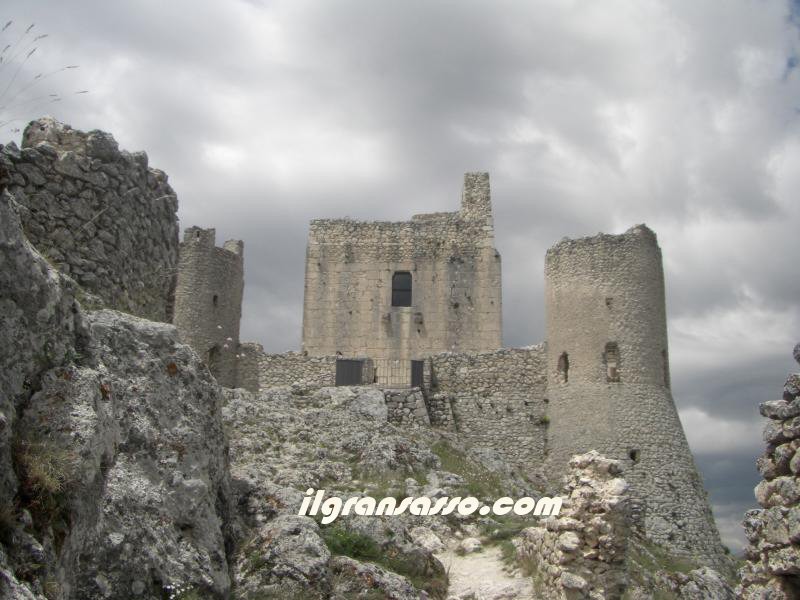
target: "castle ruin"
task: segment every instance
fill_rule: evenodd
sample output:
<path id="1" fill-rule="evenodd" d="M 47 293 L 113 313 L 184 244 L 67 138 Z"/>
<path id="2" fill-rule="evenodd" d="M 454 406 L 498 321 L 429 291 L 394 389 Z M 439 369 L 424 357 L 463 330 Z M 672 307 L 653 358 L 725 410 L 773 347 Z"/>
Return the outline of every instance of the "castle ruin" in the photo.
<path id="1" fill-rule="evenodd" d="M 638 511 L 638 525 L 646 535 L 679 556 L 694 557 L 716 566 L 723 563 L 723 549 L 671 395 L 662 263 L 655 234 L 642 224 L 620 234 L 561 241 L 548 251 L 545 262 L 547 341 L 527 348 L 501 348 L 501 258 L 495 249 L 488 174 L 467 173 L 459 212 L 420 215 L 401 223 L 328 220 L 311 222 L 307 250 L 302 352 L 265 354 L 259 345 L 238 341 L 244 280 L 242 242 L 230 241 L 217 248 L 213 229 L 189 228 L 178 245 L 176 200 L 164 174 L 148 167 L 146 154 L 120 151 L 111 137 L 101 132 L 82 133 L 45 118 L 26 128 L 21 151 L 9 143 L 0 155 L 28 237 L 62 272 L 74 278 L 88 294 L 85 300 L 153 319 L 172 322 L 223 385 L 256 391 L 283 384 L 302 391 L 343 382 L 419 390 L 399 399 L 389 417 L 405 424 L 448 429 L 471 445 L 498 454 L 512 469 L 555 488 L 571 455 L 596 450 L 623 464 Z"/>
<path id="2" fill-rule="evenodd" d="M 596 450 L 624 464 L 641 527 L 649 538 L 683 556 L 700 556 L 716 564 L 723 551 L 708 502 L 671 395 L 662 257 L 654 232 L 640 224 L 622 234 L 563 240 L 548 250 L 545 262 L 547 342 L 523 349 L 501 349 L 500 255 L 495 249 L 488 173 L 466 173 L 460 212 L 415 216 L 408 222 L 312 221 L 308 240 L 302 347 L 308 355 L 377 360 L 376 384 L 418 384 L 424 392 L 430 424 L 454 430 L 474 446 L 492 449 L 528 476 L 542 475 L 554 489 L 573 455 Z M 381 372 L 381 359 L 399 363 L 424 359 L 423 377 L 415 380 L 413 369 L 404 364 L 399 380 Z"/>

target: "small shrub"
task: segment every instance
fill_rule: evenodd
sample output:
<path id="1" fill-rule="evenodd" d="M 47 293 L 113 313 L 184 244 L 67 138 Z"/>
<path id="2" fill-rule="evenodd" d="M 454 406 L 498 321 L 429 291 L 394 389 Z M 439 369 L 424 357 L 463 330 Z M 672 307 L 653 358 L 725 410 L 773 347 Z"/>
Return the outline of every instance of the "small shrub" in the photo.
<path id="1" fill-rule="evenodd" d="M 43 590 L 43 595 L 49 600 L 57 600 L 60 596 L 62 592 L 62 586 L 58 582 L 58 581 L 52 578 L 47 578 L 42 586 Z"/>
<path id="2" fill-rule="evenodd" d="M 17 458 L 23 476 L 22 480 L 25 488 L 35 498 L 58 495 L 63 492 L 70 479 L 70 475 L 74 468 L 74 456 L 72 452 L 61 448 L 45 440 L 34 441 L 24 440 L 19 442 Z"/>
<path id="3" fill-rule="evenodd" d="M 373 539 L 360 533 L 349 531 L 339 526 L 324 527 L 321 532 L 322 537 L 331 553 L 335 555 L 344 555 L 358 560 L 377 561 L 382 555 L 381 549 Z"/>
<path id="4" fill-rule="evenodd" d="M 501 559 L 504 564 L 509 566 L 516 567 L 517 565 L 516 559 L 517 557 L 516 548 L 513 543 L 509 540 L 503 540 L 500 544 L 501 555 Z"/>

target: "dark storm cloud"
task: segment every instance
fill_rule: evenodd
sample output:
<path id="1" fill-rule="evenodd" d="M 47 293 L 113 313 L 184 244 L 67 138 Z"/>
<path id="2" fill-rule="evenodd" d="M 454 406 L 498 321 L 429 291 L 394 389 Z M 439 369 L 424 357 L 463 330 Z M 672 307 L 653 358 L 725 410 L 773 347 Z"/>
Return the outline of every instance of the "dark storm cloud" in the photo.
<path id="1" fill-rule="evenodd" d="M 3 4 L 8 18 L 50 34 L 22 76 L 75 62 L 81 69 L 52 78 L 66 98 L 50 112 L 76 127 L 110 130 L 127 150 L 147 150 L 151 164 L 166 171 L 179 196 L 182 226 L 216 227 L 218 244 L 231 237 L 244 239 L 246 278 L 243 335 L 275 352 L 299 347 L 307 222 L 319 216 L 401 220 L 415 213 L 456 209 L 463 171 L 491 171 L 497 245 L 503 257 L 504 342 L 515 347 L 544 340 L 543 269 L 545 250 L 562 238 L 621 231 L 644 221 L 656 231 L 664 254 L 674 393 L 727 541 L 737 547 L 742 539 L 737 522 L 752 496 L 753 457 L 760 449 L 758 402 L 775 396 L 792 363 L 787 353 L 800 336 L 800 279 L 797 275 L 800 174 L 797 99 L 800 95 L 799 69 L 786 67 L 799 55 L 796 1 L 698 3 L 694 1 L 590 3 L 496 1 L 383 2 L 286 0 L 257 2 L 50 2 L 14 0 Z M 89 95 L 70 95 L 86 87 Z"/>

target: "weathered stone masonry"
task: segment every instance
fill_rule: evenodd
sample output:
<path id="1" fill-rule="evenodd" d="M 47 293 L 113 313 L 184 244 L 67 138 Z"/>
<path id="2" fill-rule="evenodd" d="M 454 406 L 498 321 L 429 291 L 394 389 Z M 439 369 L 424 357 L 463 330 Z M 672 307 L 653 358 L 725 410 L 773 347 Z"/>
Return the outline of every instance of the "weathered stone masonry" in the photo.
<path id="1" fill-rule="evenodd" d="M 623 463 L 633 499 L 644 502 L 646 536 L 682 556 L 701 558 L 716 565 L 724 554 L 704 489 L 697 471 L 670 392 L 664 287 L 661 253 L 654 233 L 641 224 L 620 235 L 603 235 L 561 242 L 547 251 L 545 297 L 547 317 L 549 425 L 548 434 L 549 462 L 548 471 L 554 475 L 563 471 L 572 454 L 594 450 Z"/>
<path id="2" fill-rule="evenodd" d="M 516 548 L 519 556 L 537 567 L 533 577 L 536 598 L 558 600 L 566 599 L 621 598 L 627 584 L 626 560 L 629 534 L 629 491 L 619 461 L 609 460 L 594 451 L 571 458 L 568 473 L 565 478 L 564 505 L 558 517 L 549 517 L 536 526 L 523 530 Z"/>
<path id="3" fill-rule="evenodd" d="M 312 355 L 366 356 L 375 359 L 419 359 L 445 351 L 485 351 L 501 347 L 500 256 L 494 248 L 488 174 L 474 173 L 465 176 L 460 212 L 417 215 L 407 222 L 358 222 L 345 219 L 312 221 L 308 239 L 303 320 L 303 349 Z M 412 282 L 411 306 L 392 306 L 393 277 L 397 273 L 410 273 Z"/>
<path id="4" fill-rule="evenodd" d="M 191 346 L 203 359 L 222 386 L 233 387 L 237 385 L 237 367 L 239 359 L 239 333 L 244 282 L 243 273 L 243 243 L 238 240 L 227 240 L 222 248 L 215 246 L 215 230 L 192 227 L 186 230 L 180 248 L 180 258 L 175 296 L 175 308 L 174 323 L 178 328 L 183 341 Z"/>
<path id="5" fill-rule="evenodd" d="M 429 404 L 435 405 L 431 418 L 435 424 L 447 426 L 449 419 L 457 432 L 475 446 L 495 449 L 525 472 L 533 472 L 540 466 L 538 461 L 532 461 L 530 457 L 541 457 L 545 454 L 547 425 L 546 410 L 546 357 L 544 344 L 530 348 L 504 349 L 493 352 L 466 354 L 445 353 L 430 357 L 430 374 Z M 445 421 L 441 421 L 440 411 L 444 413 Z"/>
<path id="6" fill-rule="evenodd" d="M 258 352 L 252 364 L 244 365 L 239 362 L 239 386 L 248 389 L 256 382 L 255 390 L 288 385 L 300 392 L 335 385 L 336 381 L 336 356 L 306 356 L 299 352 L 285 352 L 281 354 L 267 354 L 262 351 Z M 251 344 L 242 344 L 239 355 L 244 357 L 249 353 L 248 348 Z M 255 374 L 250 376 L 246 375 L 251 372 Z"/>
<path id="7" fill-rule="evenodd" d="M 149 167 L 146 153 L 121 151 L 111 135 L 100 131 L 80 132 L 47 117 L 30 123 L 23 134 L 21 151 L 12 143 L 0 150 L 0 164 L 10 173 L 8 189 L 20 207 L 20 216 L 26 236 L 44 257 L 109 307 L 158 321 L 169 321 L 171 317 L 171 299 L 178 256 L 177 199 L 163 172 Z"/>

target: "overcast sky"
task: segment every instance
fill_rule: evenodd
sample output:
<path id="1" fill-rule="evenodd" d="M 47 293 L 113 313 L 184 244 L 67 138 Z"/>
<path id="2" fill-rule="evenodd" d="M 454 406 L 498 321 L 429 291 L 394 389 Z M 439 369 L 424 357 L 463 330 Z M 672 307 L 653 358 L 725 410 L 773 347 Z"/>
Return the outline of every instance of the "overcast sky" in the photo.
<path id="1" fill-rule="evenodd" d="M 260 341 L 269 352 L 299 348 L 307 222 L 320 217 L 404 220 L 414 213 L 457 210 L 464 171 L 490 171 L 498 247 L 503 257 L 504 343 L 512 347 L 544 340 L 543 267 L 545 249 L 564 237 L 619 232 L 642 221 L 656 231 L 664 254 L 673 388 L 686 432 L 709 490 L 724 541 L 737 550 L 742 545 L 741 514 L 754 505 L 755 458 L 762 448 L 757 402 L 779 397 L 786 374 L 797 369 L 790 352 L 800 337 L 800 235 L 800 75 L 798 71 L 800 8 L 784 0 L 468 1 L 397 0 L 155 1 L 76 1 L 5 0 L 0 19 L 13 22 L 2 35 L 2 45 L 13 44 L 31 23 L 28 39 L 47 33 L 15 78 L 15 64 L 0 70 L 0 104 L 21 104 L 0 117 L 21 117 L 16 126 L 47 113 L 78 128 L 110 130 L 124 149 L 147 151 L 151 165 L 166 171 L 179 197 L 181 226 L 217 227 L 217 241 L 244 239 L 246 279 L 242 340 Z M 80 67 L 52 74 L 19 97 L 13 96 L 35 76 L 73 64 Z M 63 100 L 44 106 L 33 97 L 58 91 Z M 3 141 L 20 138 L 11 125 L 0 129 Z"/>

